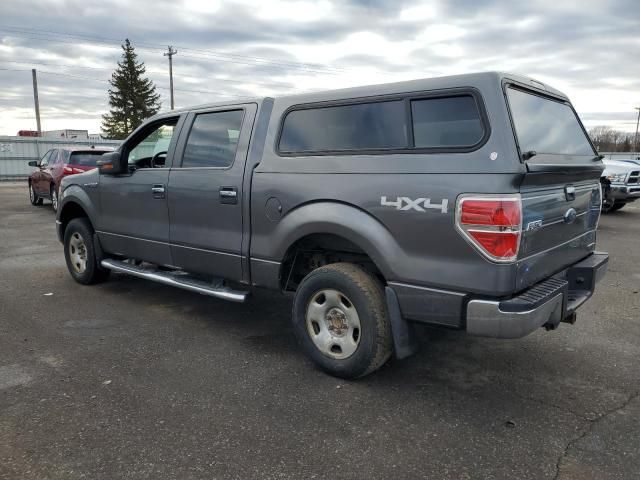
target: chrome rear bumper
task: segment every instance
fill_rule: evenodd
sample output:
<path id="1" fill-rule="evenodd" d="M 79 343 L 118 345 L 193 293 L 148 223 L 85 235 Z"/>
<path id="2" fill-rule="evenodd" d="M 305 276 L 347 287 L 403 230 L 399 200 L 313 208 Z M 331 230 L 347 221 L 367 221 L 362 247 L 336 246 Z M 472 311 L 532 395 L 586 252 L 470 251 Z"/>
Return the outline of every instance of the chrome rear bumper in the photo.
<path id="1" fill-rule="evenodd" d="M 563 296 L 561 292 L 538 307 L 527 311 L 507 312 L 501 310 L 499 301 L 473 300 L 468 303 L 467 310 L 467 330 L 468 334 L 498 338 L 521 338 L 548 323 L 558 324 L 562 318 Z"/>
<path id="2" fill-rule="evenodd" d="M 605 274 L 608 261 L 608 253 L 595 253 L 556 275 L 534 286 L 515 297 L 505 300 L 475 299 L 468 302 L 466 310 L 466 329 L 469 334 L 497 338 L 520 338 L 545 325 L 555 327 L 563 320 L 567 319 L 573 323 L 576 309 L 592 295 L 596 284 Z"/>

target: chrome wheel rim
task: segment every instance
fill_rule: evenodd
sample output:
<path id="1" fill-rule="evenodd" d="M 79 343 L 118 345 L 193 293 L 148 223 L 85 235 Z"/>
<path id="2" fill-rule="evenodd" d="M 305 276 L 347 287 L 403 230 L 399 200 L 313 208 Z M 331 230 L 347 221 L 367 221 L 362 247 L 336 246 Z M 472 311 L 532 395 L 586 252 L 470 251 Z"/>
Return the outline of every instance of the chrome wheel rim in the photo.
<path id="1" fill-rule="evenodd" d="M 31 203 L 34 203 L 35 201 L 35 194 L 33 188 L 33 187 L 30 183 L 29 186 L 29 196 Z"/>
<path id="2" fill-rule="evenodd" d="M 55 189 L 53 190 L 52 191 L 52 206 L 55 211 L 57 211 L 58 203 L 58 195 Z"/>
<path id="3" fill-rule="evenodd" d="M 83 237 L 78 232 L 74 232 L 71 236 L 68 248 L 69 256 L 72 267 L 76 273 L 82 274 L 86 271 L 87 257 L 87 249 Z"/>
<path id="4" fill-rule="evenodd" d="M 306 312 L 306 321 L 307 331 L 313 343 L 323 355 L 335 359 L 345 359 L 354 354 L 358 347 L 361 335 L 361 326 L 358 314 L 354 305 L 345 295 L 335 289 L 323 289 L 314 294 L 308 304 Z"/>

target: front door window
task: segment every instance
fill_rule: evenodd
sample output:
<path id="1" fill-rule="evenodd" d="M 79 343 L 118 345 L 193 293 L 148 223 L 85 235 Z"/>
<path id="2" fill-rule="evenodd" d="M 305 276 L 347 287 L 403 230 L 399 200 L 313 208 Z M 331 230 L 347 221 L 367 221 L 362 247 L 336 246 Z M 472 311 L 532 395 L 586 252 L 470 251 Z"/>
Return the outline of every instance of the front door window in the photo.
<path id="1" fill-rule="evenodd" d="M 175 130 L 177 119 L 168 119 L 166 122 L 154 125 L 151 130 L 138 141 L 134 143 L 128 152 L 127 160 L 130 168 L 134 170 L 145 168 L 161 168 L 165 166 L 169 146 Z"/>

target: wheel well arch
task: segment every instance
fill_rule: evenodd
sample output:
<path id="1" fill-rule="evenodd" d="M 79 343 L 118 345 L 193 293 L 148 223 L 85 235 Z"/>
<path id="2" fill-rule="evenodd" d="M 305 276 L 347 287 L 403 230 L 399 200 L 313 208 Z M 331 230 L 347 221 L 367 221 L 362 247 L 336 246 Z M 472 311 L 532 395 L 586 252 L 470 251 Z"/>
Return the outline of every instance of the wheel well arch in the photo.
<path id="1" fill-rule="evenodd" d="M 285 291 L 295 291 L 301 280 L 314 269 L 331 263 L 346 262 L 357 264 L 378 278 L 382 283 L 386 284 L 385 277 L 370 255 L 359 245 L 341 235 L 333 233 L 309 233 L 294 241 L 287 249 L 280 266 L 280 288 Z"/>
<path id="2" fill-rule="evenodd" d="M 61 225 L 61 234 L 64 239 L 64 233 L 69 222 L 76 218 L 87 218 L 91 224 L 89 216 L 85 210 L 81 205 L 76 202 L 67 202 L 62 208 L 60 214 L 59 220 Z"/>

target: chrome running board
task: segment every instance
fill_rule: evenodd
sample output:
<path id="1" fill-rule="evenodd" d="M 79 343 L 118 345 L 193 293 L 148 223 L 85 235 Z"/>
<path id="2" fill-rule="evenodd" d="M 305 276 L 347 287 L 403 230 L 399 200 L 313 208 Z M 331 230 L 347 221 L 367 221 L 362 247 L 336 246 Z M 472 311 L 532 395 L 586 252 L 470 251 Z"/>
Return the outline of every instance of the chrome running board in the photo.
<path id="1" fill-rule="evenodd" d="M 183 273 L 167 272 L 154 269 L 139 267 L 126 262 L 110 259 L 105 259 L 101 261 L 101 266 L 107 269 L 145 279 L 206 295 L 234 302 L 244 302 L 250 292 L 234 290 L 223 285 L 223 281 L 220 278 L 218 284 L 210 284 L 201 280 L 191 277 Z"/>

